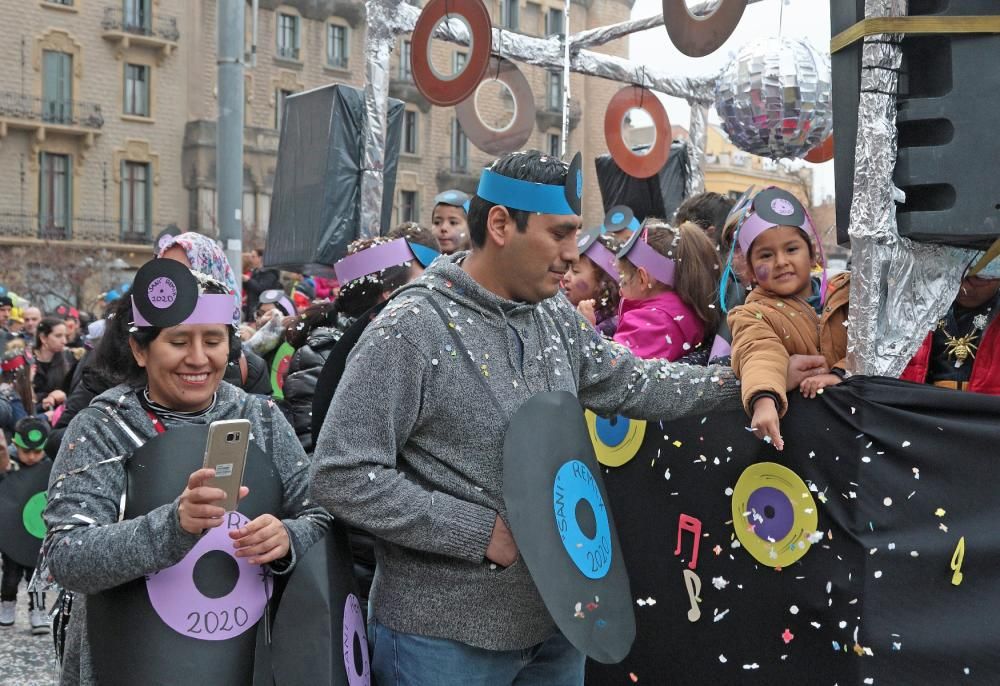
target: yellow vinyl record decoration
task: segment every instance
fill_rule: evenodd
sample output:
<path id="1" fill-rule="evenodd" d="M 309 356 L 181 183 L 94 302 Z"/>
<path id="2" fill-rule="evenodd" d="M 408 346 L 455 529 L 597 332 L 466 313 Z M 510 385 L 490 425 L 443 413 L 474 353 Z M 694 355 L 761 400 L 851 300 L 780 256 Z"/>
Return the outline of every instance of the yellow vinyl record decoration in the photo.
<path id="1" fill-rule="evenodd" d="M 741 544 L 759 563 L 771 567 L 785 567 L 799 560 L 811 546 L 809 538 L 817 529 L 818 519 L 816 504 L 807 486 L 797 474 L 782 465 L 769 462 L 750 465 L 738 479 L 731 499 L 734 531 Z"/>
<path id="2" fill-rule="evenodd" d="M 590 410 L 586 410 L 585 415 L 590 437 L 595 449 L 598 461 L 603 465 L 609 467 L 621 467 L 635 457 L 644 440 L 647 421 L 631 419 L 620 416 L 608 418 L 598 416 Z"/>

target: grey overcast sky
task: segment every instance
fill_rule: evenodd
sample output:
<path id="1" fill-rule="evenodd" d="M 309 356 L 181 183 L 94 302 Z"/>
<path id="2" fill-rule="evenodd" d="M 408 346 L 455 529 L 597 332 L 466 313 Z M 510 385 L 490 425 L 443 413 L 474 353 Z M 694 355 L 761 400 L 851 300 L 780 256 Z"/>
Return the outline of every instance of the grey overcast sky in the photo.
<path id="1" fill-rule="evenodd" d="M 628 39 L 631 59 L 665 68 L 684 76 L 702 76 L 715 74 L 722 70 L 743 46 L 760 38 L 779 35 L 779 18 L 784 4 L 780 29 L 781 35 L 809 40 L 818 49 L 828 52 L 830 36 L 829 0 L 765 0 L 748 6 L 738 27 L 722 47 L 712 54 L 702 58 L 690 58 L 676 51 L 663 27 L 631 35 Z M 814 167 L 814 198 L 833 197 L 833 161 L 819 165 L 804 164 Z M 690 120 L 689 109 L 685 101 L 660 95 L 667 108 L 671 123 L 687 127 Z M 662 0 L 636 0 L 632 13 L 634 19 L 656 15 L 662 11 Z M 711 112 L 712 121 L 718 124 L 718 118 L 713 108 Z M 686 0 L 690 6 L 699 0 Z"/>

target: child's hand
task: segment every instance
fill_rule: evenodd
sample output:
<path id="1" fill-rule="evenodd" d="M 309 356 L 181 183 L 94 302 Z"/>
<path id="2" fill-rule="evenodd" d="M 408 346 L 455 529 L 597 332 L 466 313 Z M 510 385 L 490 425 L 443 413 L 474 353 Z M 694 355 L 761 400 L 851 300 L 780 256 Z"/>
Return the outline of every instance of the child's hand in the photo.
<path id="1" fill-rule="evenodd" d="M 586 318 L 592 325 L 596 325 L 596 310 L 595 312 L 596 302 L 593 298 L 588 300 L 584 300 L 579 303 L 577 307 L 578 312 Z"/>
<path id="2" fill-rule="evenodd" d="M 805 379 L 800 383 L 800 391 L 804 397 L 813 398 L 825 387 L 839 384 L 843 380 L 838 376 L 831 373 L 827 373 Z"/>
<path id="3" fill-rule="evenodd" d="M 751 427 L 755 435 L 766 442 L 771 442 L 778 451 L 783 450 L 783 442 L 780 432 L 780 420 L 775 402 L 772 397 L 766 396 L 757 399 L 753 405 L 753 416 L 751 420 Z"/>

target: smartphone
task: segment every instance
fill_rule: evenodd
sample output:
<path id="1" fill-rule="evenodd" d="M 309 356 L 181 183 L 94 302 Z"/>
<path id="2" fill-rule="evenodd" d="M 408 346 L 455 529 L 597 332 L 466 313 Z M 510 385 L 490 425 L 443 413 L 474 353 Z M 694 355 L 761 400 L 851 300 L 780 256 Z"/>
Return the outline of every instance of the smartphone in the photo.
<path id="1" fill-rule="evenodd" d="M 216 476 L 206 482 L 207 486 L 219 488 L 226 492 L 227 498 L 217 503 L 228 512 L 236 511 L 244 473 L 249 442 L 251 423 L 245 419 L 215 421 L 210 424 L 203 462 L 203 468 L 215 468 Z"/>

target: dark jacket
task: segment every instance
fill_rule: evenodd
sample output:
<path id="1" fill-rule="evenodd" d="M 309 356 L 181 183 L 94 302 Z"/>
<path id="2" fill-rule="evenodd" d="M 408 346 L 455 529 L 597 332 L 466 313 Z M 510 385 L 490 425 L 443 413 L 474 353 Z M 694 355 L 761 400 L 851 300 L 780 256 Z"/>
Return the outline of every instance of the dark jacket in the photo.
<path id="1" fill-rule="evenodd" d="M 68 349 L 54 356 L 49 363 L 36 362 L 33 380 L 33 385 L 36 401 L 41 402 L 51 391 L 60 390 L 68 393 L 70 384 L 78 358 Z"/>
<path id="2" fill-rule="evenodd" d="M 343 333 L 335 328 L 325 327 L 318 327 L 309 336 L 306 344 L 297 350 L 292 357 L 283 388 L 284 398 L 279 405 L 294 430 L 307 453 L 311 454 L 313 449 L 311 430 L 313 398 L 318 377 L 330 352 Z"/>

